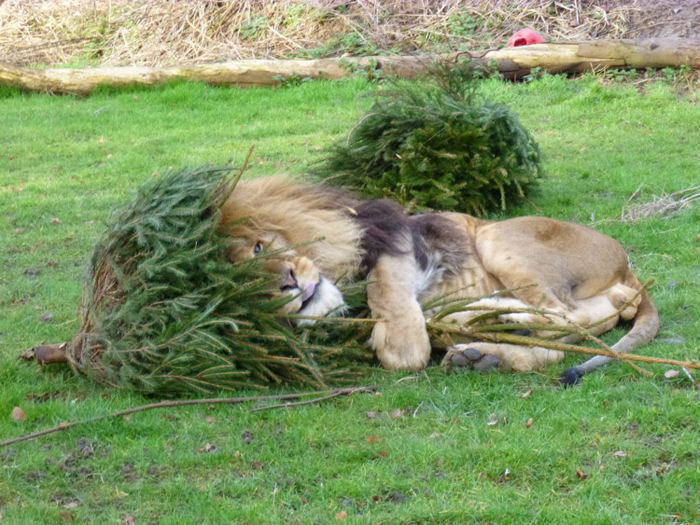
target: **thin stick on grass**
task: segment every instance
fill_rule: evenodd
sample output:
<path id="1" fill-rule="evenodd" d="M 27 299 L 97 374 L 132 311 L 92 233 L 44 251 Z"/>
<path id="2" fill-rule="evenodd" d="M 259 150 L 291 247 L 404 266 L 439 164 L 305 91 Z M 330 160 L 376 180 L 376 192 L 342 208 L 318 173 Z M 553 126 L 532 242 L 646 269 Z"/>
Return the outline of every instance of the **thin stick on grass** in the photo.
<path id="1" fill-rule="evenodd" d="M 337 397 L 344 395 L 347 395 L 347 393 L 340 390 L 335 390 L 327 395 L 309 400 L 291 403 L 291 402 L 280 404 L 272 405 L 250 409 L 250 412 L 256 412 L 266 410 L 282 408 L 288 408 L 316 403 Z"/>
<path id="2" fill-rule="evenodd" d="M 70 423 L 62 423 L 55 427 L 42 431 L 26 435 L 0 443 L 0 448 L 20 442 L 31 440 L 42 436 L 61 431 L 81 425 L 109 418 L 114 418 L 148 410 L 183 406 L 209 404 L 240 404 L 255 401 L 286 400 L 298 399 L 307 396 L 322 396 L 293 405 L 298 405 L 316 403 L 335 397 L 350 395 L 357 392 L 370 392 L 375 390 L 376 386 L 365 386 L 363 387 L 351 387 L 334 389 L 329 393 L 325 391 L 316 391 L 288 394 L 231 398 L 216 398 L 170 401 L 163 401 L 156 403 L 144 405 L 112 413 Z M 287 407 L 291 404 L 282 404 L 263 408 L 251 409 L 251 412 L 266 409 Z"/>

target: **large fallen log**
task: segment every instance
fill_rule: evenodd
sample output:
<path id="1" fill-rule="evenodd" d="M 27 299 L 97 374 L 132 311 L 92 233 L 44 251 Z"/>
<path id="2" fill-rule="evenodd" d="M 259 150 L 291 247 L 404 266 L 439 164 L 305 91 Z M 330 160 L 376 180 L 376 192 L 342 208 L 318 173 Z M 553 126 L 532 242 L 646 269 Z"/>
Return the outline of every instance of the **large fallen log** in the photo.
<path id="1" fill-rule="evenodd" d="M 288 78 L 339 79 L 360 71 L 380 70 L 384 75 L 390 74 L 408 78 L 424 72 L 435 56 L 378 56 L 358 58 L 331 58 L 315 60 L 243 60 L 201 65 L 165 67 L 104 67 L 77 69 L 35 69 L 15 66 L 0 62 L 0 84 L 16 86 L 32 91 L 86 95 L 101 85 L 117 87 L 132 85 L 158 85 L 176 79 L 201 81 L 214 85 L 231 85 L 243 87 L 276 85 Z M 700 40 L 674 39 L 648 39 L 644 40 L 608 40 L 573 43 L 549 43 L 472 53 L 467 54 L 475 64 L 497 66 L 499 72 L 507 79 L 520 79 L 536 68 L 553 73 L 576 73 L 593 70 L 618 69 L 675 68 L 685 65 L 700 70 Z"/>

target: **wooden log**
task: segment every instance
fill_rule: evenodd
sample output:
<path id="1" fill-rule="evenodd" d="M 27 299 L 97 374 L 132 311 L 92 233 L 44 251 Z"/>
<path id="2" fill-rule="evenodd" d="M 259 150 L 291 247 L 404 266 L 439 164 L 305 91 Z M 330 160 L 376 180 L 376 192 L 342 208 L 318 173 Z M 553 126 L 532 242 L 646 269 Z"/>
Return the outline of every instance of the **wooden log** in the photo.
<path id="1" fill-rule="evenodd" d="M 338 79 L 348 76 L 355 70 L 378 67 L 384 72 L 408 78 L 424 71 L 430 59 L 415 57 L 348 58 L 347 63 L 340 59 L 298 60 L 244 60 L 220 63 L 175 67 L 144 67 L 138 66 L 71 69 L 35 69 L 15 66 L 0 62 L 0 83 L 15 86 L 31 91 L 87 95 L 100 85 L 119 87 L 138 85 L 146 86 L 163 84 L 176 79 L 199 81 L 214 85 L 230 85 L 242 87 L 267 86 L 278 85 L 285 78 Z"/>
<path id="2" fill-rule="evenodd" d="M 188 66 L 158 67 L 106 67 L 75 69 L 35 69 L 15 66 L 0 62 L 0 83 L 15 86 L 32 91 L 86 95 L 101 85 L 120 87 L 132 85 L 158 85 L 176 79 L 201 81 L 214 85 L 228 85 L 244 87 L 277 85 L 285 78 L 336 79 L 348 76 L 358 71 L 377 69 L 383 73 L 408 78 L 421 73 L 439 56 L 403 57 L 376 56 L 359 58 L 331 58 L 315 60 L 247 60 Z M 468 54 L 476 64 L 487 65 L 496 64 L 499 71 L 506 79 L 520 79 L 536 67 L 551 73 L 575 73 L 612 68 L 624 69 L 678 67 L 683 65 L 700 70 L 700 40 L 672 39 L 649 39 L 645 40 L 611 40 L 571 43 L 547 43 Z M 447 55 L 451 59 L 459 55 Z"/>
<path id="3" fill-rule="evenodd" d="M 700 69 L 700 40 L 672 39 L 647 39 L 643 40 L 606 40 L 587 42 L 551 44 L 547 43 L 499 50 L 471 55 L 483 65 L 493 60 L 497 60 L 499 72 L 509 79 L 518 79 L 530 73 L 533 68 L 540 68 L 550 73 L 576 73 L 614 68 L 619 69 L 678 68 L 684 65 L 696 69 Z"/>
<path id="4" fill-rule="evenodd" d="M 66 351 L 69 343 L 59 343 L 61 344 L 39 345 L 29 349 L 19 356 L 20 358 L 26 360 L 31 360 L 35 359 L 38 364 L 42 365 L 46 364 L 67 363 L 68 359 Z"/>

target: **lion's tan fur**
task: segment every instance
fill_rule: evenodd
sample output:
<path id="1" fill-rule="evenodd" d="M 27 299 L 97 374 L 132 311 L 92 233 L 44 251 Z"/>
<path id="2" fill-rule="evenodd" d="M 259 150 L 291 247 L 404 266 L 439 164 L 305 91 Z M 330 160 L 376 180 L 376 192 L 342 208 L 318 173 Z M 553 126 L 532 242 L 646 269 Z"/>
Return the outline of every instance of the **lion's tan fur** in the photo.
<path id="1" fill-rule="evenodd" d="M 315 186 L 296 184 L 284 177 L 276 176 L 253 179 L 239 182 L 231 197 L 222 208 L 223 224 L 233 225 L 232 236 L 254 242 L 272 234 L 280 237 L 284 244 L 294 247 L 296 253 L 314 261 L 322 273 L 333 280 L 353 278 L 360 262 L 360 246 L 363 231 L 351 220 L 351 212 L 347 207 L 339 206 L 337 192 L 323 190 Z"/>
<path id="2" fill-rule="evenodd" d="M 547 309 L 582 325 L 599 324 L 592 331 L 597 334 L 612 329 L 620 319 L 634 319 L 634 328 L 613 347 L 626 352 L 652 339 L 658 329 L 658 315 L 646 290 L 621 313 L 616 311 L 642 287 L 629 267 L 625 251 L 618 242 L 588 227 L 539 217 L 524 217 L 496 222 L 486 221 L 458 213 L 426 214 L 417 219 L 404 217 L 399 210 L 395 226 L 381 221 L 373 226 L 395 233 L 396 249 L 378 254 L 368 275 L 367 300 L 374 317 L 383 320 L 375 324 L 370 342 L 382 364 L 389 369 L 418 370 L 427 365 L 431 348 L 421 303 L 442 295 L 482 296 L 504 289 L 517 289 L 506 299 L 517 306 Z M 230 257 L 235 260 L 254 256 L 260 246 L 279 254 L 268 263 L 269 269 L 282 275 L 282 290 L 295 297 L 294 310 L 306 315 L 320 315 L 342 306 L 342 294 L 330 283 L 358 276 L 369 234 L 364 231 L 353 205 L 364 206 L 347 194 L 321 186 L 299 184 L 278 176 L 241 181 L 223 208 L 223 224 L 230 228 L 232 237 L 243 241 L 231 248 Z M 561 359 L 563 354 L 542 349 L 479 342 L 479 350 L 498 357 L 502 367 L 524 372 Z M 528 314 L 503 315 L 503 322 L 561 322 Z M 459 312 L 450 316 L 451 321 L 465 323 L 475 316 L 475 312 Z M 579 367 L 583 372 L 594 368 L 590 361 Z M 416 241 L 416 231 L 423 241 Z M 302 301 L 312 295 L 313 301 Z"/>

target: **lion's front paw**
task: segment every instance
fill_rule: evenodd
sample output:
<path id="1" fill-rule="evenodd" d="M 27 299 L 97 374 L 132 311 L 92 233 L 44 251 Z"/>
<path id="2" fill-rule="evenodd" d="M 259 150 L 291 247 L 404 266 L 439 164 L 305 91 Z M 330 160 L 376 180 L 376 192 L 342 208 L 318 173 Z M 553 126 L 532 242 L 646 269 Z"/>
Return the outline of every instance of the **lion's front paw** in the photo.
<path id="1" fill-rule="evenodd" d="M 382 365 L 389 370 L 403 370 L 416 371 L 425 368 L 430 358 L 431 347 L 428 335 L 424 327 L 423 319 L 416 325 L 405 324 L 398 321 L 381 321 L 376 324 L 372 332 L 370 343 Z"/>

